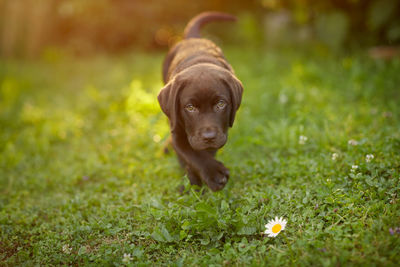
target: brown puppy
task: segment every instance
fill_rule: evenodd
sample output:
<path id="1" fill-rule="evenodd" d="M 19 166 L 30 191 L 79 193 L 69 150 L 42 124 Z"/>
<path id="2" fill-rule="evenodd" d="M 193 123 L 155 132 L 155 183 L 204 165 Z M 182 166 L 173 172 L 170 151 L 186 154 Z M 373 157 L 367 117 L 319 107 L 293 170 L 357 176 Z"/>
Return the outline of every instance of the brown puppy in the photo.
<path id="1" fill-rule="evenodd" d="M 218 149 L 226 144 L 228 128 L 232 127 L 236 112 L 240 105 L 243 88 L 241 83 L 235 76 L 232 68 L 226 61 L 220 48 L 209 40 L 200 38 L 200 29 L 202 25 L 211 21 L 219 20 L 234 21 L 235 17 L 227 14 L 215 12 L 206 12 L 195 17 L 190 21 L 185 30 L 184 39 L 175 45 L 168 53 L 163 65 L 163 77 L 165 86 L 158 95 L 158 100 L 162 110 L 169 118 L 171 130 L 173 147 L 177 154 L 181 164 L 186 170 L 191 183 L 200 186 L 205 183 L 214 191 L 221 190 L 227 182 L 229 177 L 229 170 L 220 162 L 213 158 Z"/>

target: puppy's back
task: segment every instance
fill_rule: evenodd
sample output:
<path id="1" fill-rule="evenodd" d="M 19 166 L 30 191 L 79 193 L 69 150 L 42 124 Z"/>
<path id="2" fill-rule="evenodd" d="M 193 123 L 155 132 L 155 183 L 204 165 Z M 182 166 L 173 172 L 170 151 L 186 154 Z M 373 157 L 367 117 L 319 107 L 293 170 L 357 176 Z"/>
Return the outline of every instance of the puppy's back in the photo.
<path id="1" fill-rule="evenodd" d="M 205 12 L 198 15 L 191 20 L 186 27 L 184 33 L 184 37 L 185 39 L 179 42 L 170 49 L 164 61 L 163 68 L 163 80 L 166 84 L 171 78 L 184 69 L 199 63 L 208 63 L 215 64 L 228 70 L 233 71 L 231 67 L 227 62 L 220 48 L 216 44 L 209 40 L 200 38 L 200 28 L 207 23 L 214 21 L 234 21 L 237 19 L 233 15 L 217 12 Z"/>
<path id="2" fill-rule="evenodd" d="M 164 77 L 164 82 L 167 83 L 170 79 L 183 70 L 197 64 L 204 63 L 208 63 L 217 65 L 226 69 L 229 71 L 233 72 L 232 68 L 226 60 L 221 49 L 217 45 L 211 41 L 206 39 L 194 38 L 190 38 L 192 39 L 184 40 L 178 43 L 172 48 L 168 54 L 164 63 L 164 68 L 163 73 Z"/>

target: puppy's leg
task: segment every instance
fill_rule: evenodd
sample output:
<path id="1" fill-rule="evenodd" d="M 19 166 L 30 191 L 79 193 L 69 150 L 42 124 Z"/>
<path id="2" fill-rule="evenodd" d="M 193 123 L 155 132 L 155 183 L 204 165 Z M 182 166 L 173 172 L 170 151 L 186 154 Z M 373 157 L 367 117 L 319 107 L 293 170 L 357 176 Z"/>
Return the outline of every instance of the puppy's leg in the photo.
<path id="1" fill-rule="evenodd" d="M 202 179 L 213 191 L 217 191 L 223 189 L 227 182 L 228 182 L 229 176 L 229 171 L 222 163 L 218 161 L 213 158 L 208 158 L 205 162 L 205 164 L 201 167 L 200 172 L 200 176 Z"/>
<path id="2" fill-rule="evenodd" d="M 206 163 L 203 169 L 202 168 L 202 172 L 201 176 L 208 180 L 207 184 L 214 192 L 223 188 L 227 182 L 229 178 L 229 171 L 224 165 L 222 162 L 218 161 L 214 158 L 216 154 L 217 150 L 210 150 L 206 152 L 210 155 L 210 156 L 205 163 Z"/>
<path id="3" fill-rule="evenodd" d="M 172 149 L 172 138 L 171 136 L 167 138 L 164 142 L 162 146 L 163 148 L 163 153 L 165 154 L 169 154 Z"/>
<path id="4" fill-rule="evenodd" d="M 192 177 L 191 183 L 198 183 L 198 178 L 209 186 L 211 190 L 216 191 L 220 190 L 224 187 L 227 182 L 229 178 L 229 170 L 220 162 L 214 159 L 215 152 L 203 151 L 194 151 L 188 142 L 186 138 L 179 138 L 175 135 L 173 138 L 173 142 L 174 148 L 177 154 L 181 161 L 186 162 L 187 166 L 191 170 L 189 178 L 190 180 Z"/>
<path id="5" fill-rule="evenodd" d="M 186 172 L 190 181 L 191 185 L 196 185 L 201 187 L 202 186 L 202 182 L 200 178 L 196 172 L 190 167 L 182 156 L 178 153 L 177 152 L 178 160 L 181 166 Z"/>
<path id="6" fill-rule="evenodd" d="M 186 168 L 186 169 L 188 177 L 190 181 L 191 185 L 196 185 L 200 187 L 202 186 L 202 182 L 201 179 L 196 172 L 189 167 Z"/>

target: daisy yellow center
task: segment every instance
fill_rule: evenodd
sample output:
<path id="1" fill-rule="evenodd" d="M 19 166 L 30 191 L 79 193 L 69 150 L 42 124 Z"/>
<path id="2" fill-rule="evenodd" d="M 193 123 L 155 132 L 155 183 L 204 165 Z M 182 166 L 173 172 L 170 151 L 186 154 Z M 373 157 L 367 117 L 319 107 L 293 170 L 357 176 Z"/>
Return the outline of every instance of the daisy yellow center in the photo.
<path id="1" fill-rule="evenodd" d="M 282 227 L 280 224 L 275 224 L 272 228 L 272 232 L 275 233 L 277 233 L 281 231 Z"/>

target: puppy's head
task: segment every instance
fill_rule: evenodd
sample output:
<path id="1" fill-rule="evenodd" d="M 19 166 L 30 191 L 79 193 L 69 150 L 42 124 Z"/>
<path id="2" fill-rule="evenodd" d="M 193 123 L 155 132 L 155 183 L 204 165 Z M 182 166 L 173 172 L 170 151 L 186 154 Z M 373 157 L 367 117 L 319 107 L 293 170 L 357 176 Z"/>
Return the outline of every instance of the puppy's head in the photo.
<path id="1" fill-rule="evenodd" d="M 172 79 L 161 91 L 158 97 L 158 100 L 163 111 L 169 118 L 171 126 L 171 131 L 174 132 L 178 127 L 182 127 L 186 134 L 189 142 L 194 150 L 219 149 L 226 143 L 228 127 L 232 127 L 236 112 L 240 105 L 243 88 L 241 82 L 230 72 L 222 68 L 212 64 L 197 64 L 181 72 Z"/>

